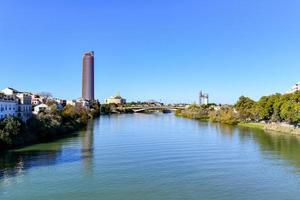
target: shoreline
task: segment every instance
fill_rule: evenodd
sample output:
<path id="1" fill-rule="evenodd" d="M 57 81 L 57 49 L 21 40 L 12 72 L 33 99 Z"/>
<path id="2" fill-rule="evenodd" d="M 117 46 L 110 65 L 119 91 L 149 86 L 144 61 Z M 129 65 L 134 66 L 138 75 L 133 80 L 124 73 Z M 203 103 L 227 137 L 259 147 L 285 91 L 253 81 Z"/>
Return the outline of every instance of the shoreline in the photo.
<path id="1" fill-rule="evenodd" d="M 57 134 L 53 135 L 48 135 L 44 137 L 38 138 L 32 139 L 34 140 L 29 140 L 22 144 L 1 149 L 0 153 L 6 152 L 12 150 L 16 150 L 28 146 L 42 143 L 46 143 L 53 142 L 53 141 L 65 138 L 78 135 L 79 134 L 75 132 L 80 132 L 78 131 L 83 130 L 88 126 L 86 125 L 82 125 L 81 123 L 81 125 L 70 128 L 64 132 L 57 132 Z M 266 124 L 254 122 L 241 122 L 237 124 L 234 126 L 246 128 L 251 128 L 263 130 L 267 133 L 270 131 L 285 134 L 297 135 L 300 136 L 300 128 L 295 128 L 287 124 L 271 123 Z M 206 119 L 201 119 L 191 118 L 183 116 L 174 115 L 174 116 L 206 122 L 211 122 L 210 120 Z M 110 113 L 118 115 L 122 114 L 130 114 L 128 113 Z M 100 116 L 90 119 L 93 120 L 99 118 L 102 114 Z M 217 122 L 217 123 L 221 124 L 225 124 L 227 123 Z M 151 113 L 146 113 L 149 114 Z"/>
<path id="2" fill-rule="evenodd" d="M 245 122 L 241 122 L 237 124 L 237 126 L 249 128 L 253 128 L 265 130 L 265 124 L 252 122 L 247 122 L 249 123 Z"/>
<path id="3" fill-rule="evenodd" d="M 61 139 L 78 135 L 77 131 L 78 132 L 85 129 L 88 126 L 86 125 L 78 125 L 61 132 L 57 132 L 56 134 L 50 134 L 44 135 L 42 136 L 37 133 L 33 137 L 29 138 L 25 141 L 21 142 L 23 143 L 7 146 L 3 148 L 0 148 L 0 154 L 8 151 L 20 149 L 29 146 L 37 144 L 48 143 Z M 24 134 L 26 133 L 21 133 Z"/>
<path id="4" fill-rule="evenodd" d="M 282 123 L 274 123 L 276 122 L 269 123 L 263 124 L 265 123 L 251 122 L 240 122 L 236 124 L 234 124 L 234 126 L 246 128 L 251 128 L 263 130 L 267 133 L 269 131 L 276 132 L 284 134 L 287 134 L 300 136 L 300 128 L 296 128 L 290 125 Z M 196 120 L 204 122 L 216 123 L 223 124 L 231 125 L 233 124 L 229 124 L 220 122 L 215 122 L 211 121 L 208 119 L 203 119 L 187 117 L 182 115 L 177 115 L 175 114 L 176 117 L 182 117 L 184 118 Z"/>
<path id="5" fill-rule="evenodd" d="M 244 123 L 240 123 L 237 125 L 241 127 L 254 128 L 266 131 L 267 132 L 269 131 L 276 132 L 284 134 L 296 135 L 300 136 L 300 128 L 296 128 L 291 126 L 291 125 L 276 123 L 271 123 L 265 124 L 252 122 L 246 123 L 242 122 Z"/>

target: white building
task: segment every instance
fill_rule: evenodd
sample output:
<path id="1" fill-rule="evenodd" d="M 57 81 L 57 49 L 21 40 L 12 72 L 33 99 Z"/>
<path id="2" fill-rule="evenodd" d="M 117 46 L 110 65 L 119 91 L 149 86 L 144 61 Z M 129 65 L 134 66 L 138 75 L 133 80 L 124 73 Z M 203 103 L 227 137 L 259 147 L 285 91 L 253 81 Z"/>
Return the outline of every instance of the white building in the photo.
<path id="1" fill-rule="evenodd" d="M 90 102 L 87 100 L 85 100 L 81 98 L 80 98 L 76 100 L 68 100 L 66 101 L 66 105 L 77 106 L 86 107 L 86 108 L 90 106 Z"/>
<path id="2" fill-rule="evenodd" d="M 5 95 L 4 93 L 0 93 L 0 119 L 2 119 L 11 116 L 17 116 L 17 101 L 13 98 L 10 96 Z"/>
<path id="3" fill-rule="evenodd" d="M 11 115 L 9 116 L 14 116 L 19 118 L 25 121 L 30 118 L 32 114 L 31 95 L 31 94 L 24 92 L 20 92 L 12 88 L 9 88 L 9 87 L 2 90 L 2 94 L 7 98 L 12 99 L 12 101 L 14 101 L 16 106 L 12 106 L 12 102 L 11 105 L 11 110 L 5 110 L 7 111 L 11 111 L 10 113 Z M 6 114 L 6 118 L 8 116 L 7 113 L 6 113 L 2 113 L 5 115 Z"/>
<path id="4" fill-rule="evenodd" d="M 201 91 L 200 90 L 199 97 L 199 105 L 208 105 L 209 103 L 209 97 L 208 93 L 204 93 Z"/>
<path id="5" fill-rule="evenodd" d="M 37 94 L 33 94 L 31 95 L 32 99 L 32 102 L 31 100 L 33 106 L 34 104 L 35 106 L 38 105 L 45 103 L 47 99 Z"/>
<path id="6" fill-rule="evenodd" d="M 297 91 L 300 91 L 300 82 L 297 83 L 293 86 L 292 87 L 289 91 L 285 92 L 288 93 L 293 93 Z"/>
<path id="7" fill-rule="evenodd" d="M 40 112 L 43 112 L 49 109 L 49 106 L 45 104 L 41 104 L 36 106 L 35 105 L 33 113 L 36 115 Z"/>
<path id="8" fill-rule="evenodd" d="M 6 95 L 11 95 L 12 96 L 20 92 L 12 88 L 8 87 L 4 89 L 3 88 L 2 93 L 4 93 Z"/>
<path id="9" fill-rule="evenodd" d="M 67 105 L 76 106 L 76 100 L 67 100 L 66 103 Z"/>

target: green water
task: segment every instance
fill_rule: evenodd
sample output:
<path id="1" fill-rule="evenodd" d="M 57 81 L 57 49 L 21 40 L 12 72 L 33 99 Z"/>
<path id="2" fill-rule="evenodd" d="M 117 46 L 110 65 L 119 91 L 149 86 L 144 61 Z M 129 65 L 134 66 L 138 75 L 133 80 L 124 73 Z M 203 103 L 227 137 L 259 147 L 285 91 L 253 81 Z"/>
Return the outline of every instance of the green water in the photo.
<path id="1" fill-rule="evenodd" d="M 107 200 L 156 200 L 163 199 L 172 200 L 176 199 L 207 200 L 246 200 L 250 199 L 261 200 L 300 200 L 300 141 L 298 137 L 275 134 L 267 134 L 260 130 L 227 126 L 202 122 L 175 117 L 171 114 L 134 114 L 132 115 L 119 115 L 103 117 L 90 123 L 86 131 L 82 131 L 79 135 L 50 143 L 34 145 L 17 151 L 12 151 L 0 156 L 0 199 L 7 200 L 80 200 L 100 199 Z"/>

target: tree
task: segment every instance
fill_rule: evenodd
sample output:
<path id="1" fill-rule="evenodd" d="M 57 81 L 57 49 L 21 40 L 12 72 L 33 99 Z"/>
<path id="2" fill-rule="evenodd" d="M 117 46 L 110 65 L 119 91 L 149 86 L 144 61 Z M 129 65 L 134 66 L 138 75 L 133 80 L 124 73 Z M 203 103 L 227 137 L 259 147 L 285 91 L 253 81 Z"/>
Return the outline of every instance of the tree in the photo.
<path id="1" fill-rule="evenodd" d="M 256 107 L 256 114 L 257 114 L 259 119 L 262 120 L 271 120 L 274 113 L 275 112 L 274 107 L 277 102 L 278 104 L 278 100 L 279 102 L 281 98 L 281 94 L 277 94 L 279 93 L 272 95 L 268 96 L 264 96 L 257 102 Z M 275 116 L 274 118 L 276 118 Z"/>
<path id="2" fill-rule="evenodd" d="M 6 117 L 0 124 L 0 140 L 5 144 L 10 145 L 13 143 L 13 139 L 15 138 L 22 133 L 24 129 L 24 125 L 22 121 L 17 118 L 11 117 Z"/>
<path id="3" fill-rule="evenodd" d="M 241 96 L 237 102 L 234 107 L 238 112 L 239 113 L 239 117 L 243 120 L 250 121 L 248 120 L 253 120 L 255 115 L 255 110 L 256 102 L 248 97 L 242 96 Z"/>
<path id="4" fill-rule="evenodd" d="M 239 123 L 239 119 L 238 115 L 234 110 L 232 107 L 222 107 L 220 111 L 220 119 L 221 123 L 233 125 L 235 125 Z"/>

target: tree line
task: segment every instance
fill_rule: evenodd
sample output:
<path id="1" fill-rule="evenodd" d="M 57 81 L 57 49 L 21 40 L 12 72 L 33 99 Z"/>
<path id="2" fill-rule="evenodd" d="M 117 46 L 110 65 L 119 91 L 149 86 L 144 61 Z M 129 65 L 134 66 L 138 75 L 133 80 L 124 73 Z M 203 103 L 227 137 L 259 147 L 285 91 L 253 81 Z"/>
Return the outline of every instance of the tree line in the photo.
<path id="1" fill-rule="evenodd" d="M 282 94 L 277 93 L 267 96 L 262 97 L 257 101 L 255 101 L 249 97 L 241 96 L 238 100 L 234 105 L 204 105 L 200 106 L 195 104 L 186 109 L 177 111 L 175 115 L 191 118 L 203 120 L 208 120 L 214 122 L 220 122 L 228 124 L 237 124 L 241 122 L 259 122 L 263 121 L 267 123 L 270 122 L 282 122 L 290 124 L 295 126 L 299 125 L 300 121 L 300 91 L 294 92 L 296 93 Z"/>

